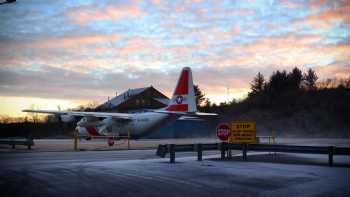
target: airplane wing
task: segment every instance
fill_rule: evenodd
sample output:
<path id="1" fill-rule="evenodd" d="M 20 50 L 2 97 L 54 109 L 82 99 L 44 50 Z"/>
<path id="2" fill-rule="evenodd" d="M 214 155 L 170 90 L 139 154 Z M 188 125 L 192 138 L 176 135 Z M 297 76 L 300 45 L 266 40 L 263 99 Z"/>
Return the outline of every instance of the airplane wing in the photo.
<path id="1" fill-rule="evenodd" d="M 197 117 L 214 117 L 219 115 L 215 113 L 209 113 L 199 112 L 195 112 L 193 115 Z"/>
<path id="2" fill-rule="evenodd" d="M 178 118 L 178 120 L 182 120 L 197 121 L 206 121 L 203 119 L 198 117 L 188 116 L 180 116 L 182 117 Z"/>
<path id="3" fill-rule="evenodd" d="M 151 112 L 162 113 L 172 115 L 176 115 L 180 116 L 185 115 L 188 113 L 186 112 L 182 112 L 172 111 L 158 110 L 151 110 Z"/>
<path id="4" fill-rule="evenodd" d="M 58 115 L 66 115 L 78 117 L 91 117 L 106 118 L 111 117 L 114 119 L 120 119 L 127 120 L 131 120 L 132 118 L 130 114 L 122 113 L 117 113 L 99 112 L 91 112 L 73 111 L 62 111 L 44 110 L 22 110 L 22 112 L 38 113 L 42 113 Z"/>
<path id="5" fill-rule="evenodd" d="M 194 117 L 200 118 L 211 117 L 215 117 L 219 115 L 215 113 L 193 112 L 180 112 L 174 111 L 158 110 L 153 110 L 153 112 L 169 114 L 177 115 L 182 116 L 186 116 L 187 118 Z"/>

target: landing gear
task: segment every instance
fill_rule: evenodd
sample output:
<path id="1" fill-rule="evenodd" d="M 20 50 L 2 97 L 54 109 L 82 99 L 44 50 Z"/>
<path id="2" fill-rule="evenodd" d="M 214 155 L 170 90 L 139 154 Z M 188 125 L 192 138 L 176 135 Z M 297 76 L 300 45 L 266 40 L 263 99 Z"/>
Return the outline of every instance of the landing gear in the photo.
<path id="1" fill-rule="evenodd" d="M 114 144 L 114 140 L 111 136 L 109 139 L 108 137 L 108 144 L 109 146 L 113 146 Z"/>

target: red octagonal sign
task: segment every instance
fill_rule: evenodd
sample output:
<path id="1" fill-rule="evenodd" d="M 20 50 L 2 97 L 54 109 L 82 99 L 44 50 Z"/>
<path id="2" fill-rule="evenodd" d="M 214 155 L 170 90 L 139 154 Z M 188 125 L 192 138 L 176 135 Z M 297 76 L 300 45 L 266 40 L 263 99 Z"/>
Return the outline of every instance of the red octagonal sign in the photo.
<path id="1" fill-rule="evenodd" d="M 225 123 L 221 123 L 217 126 L 216 131 L 217 136 L 220 140 L 224 141 L 228 140 L 229 137 L 231 133 L 230 129 L 229 124 Z"/>

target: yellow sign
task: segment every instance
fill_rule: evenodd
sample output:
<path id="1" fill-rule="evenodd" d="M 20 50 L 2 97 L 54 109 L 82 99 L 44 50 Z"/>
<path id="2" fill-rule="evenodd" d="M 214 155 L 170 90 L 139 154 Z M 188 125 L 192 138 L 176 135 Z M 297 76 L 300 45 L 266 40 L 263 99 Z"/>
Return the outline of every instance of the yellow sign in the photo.
<path id="1" fill-rule="evenodd" d="M 252 121 L 235 121 L 237 122 L 232 122 L 231 129 L 231 134 L 229 140 L 229 142 L 233 143 L 237 143 L 241 144 L 246 143 L 256 143 L 256 122 Z"/>

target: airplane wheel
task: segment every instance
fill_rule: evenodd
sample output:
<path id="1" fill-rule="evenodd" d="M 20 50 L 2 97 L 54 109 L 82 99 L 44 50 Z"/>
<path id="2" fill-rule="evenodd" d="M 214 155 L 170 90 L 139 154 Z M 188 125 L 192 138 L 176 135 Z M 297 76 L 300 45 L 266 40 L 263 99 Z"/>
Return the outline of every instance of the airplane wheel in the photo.
<path id="1" fill-rule="evenodd" d="M 108 139 L 108 144 L 109 146 L 113 146 L 114 144 L 114 140 L 111 138 Z"/>

